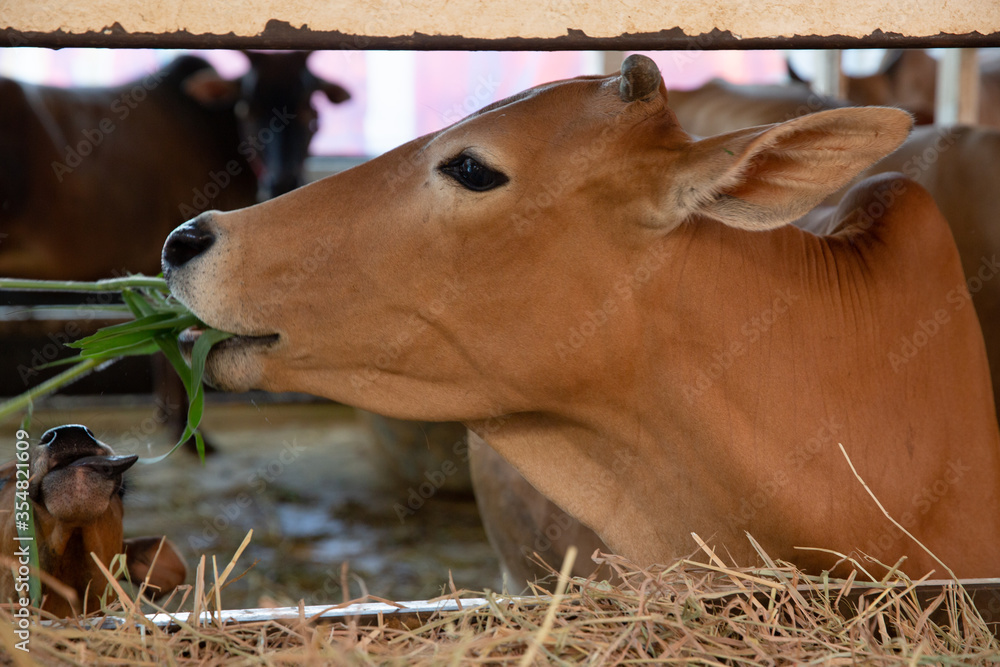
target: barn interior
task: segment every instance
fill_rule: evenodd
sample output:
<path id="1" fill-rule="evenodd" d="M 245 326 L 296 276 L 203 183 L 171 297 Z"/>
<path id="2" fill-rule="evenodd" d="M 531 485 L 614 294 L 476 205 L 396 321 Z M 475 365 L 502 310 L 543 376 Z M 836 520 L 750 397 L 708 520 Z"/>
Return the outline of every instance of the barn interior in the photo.
<path id="1" fill-rule="evenodd" d="M 243 608 L 323 603 L 370 595 L 392 600 L 428 600 L 455 587 L 476 590 L 523 589 L 502 579 L 499 562 L 481 525 L 468 476 L 461 429 L 441 430 L 430 424 L 402 425 L 306 394 L 224 393 L 209 389 L 201 428 L 213 451 L 202 461 L 186 448 L 155 464 L 137 466 L 128 474 L 124 523 L 126 535 L 165 534 L 192 564 L 203 555 L 226 563 L 252 529 L 253 536 L 239 563 L 247 572 L 226 589 L 227 606 Z M 297 186 L 343 171 L 406 141 L 441 128 L 518 91 L 551 80 L 616 71 L 629 51 L 586 50 L 577 44 L 570 50 L 407 50 L 389 41 L 390 50 L 326 49 L 308 39 L 283 43 L 317 48 L 305 61 L 314 76 L 341 85 L 351 98 L 339 104 L 317 89 L 307 102 L 317 112 Z M 826 47 L 824 41 L 789 41 L 787 48 L 736 50 L 723 39 L 724 51 L 706 42 L 684 50 L 641 51 L 657 61 L 669 91 L 693 91 L 717 78 L 741 86 L 809 86 L 814 93 L 848 99 L 852 82 L 874 78 L 897 86 L 903 53 L 919 50 L 931 64 L 937 94 L 905 97 L 915 115 L 938 125 L 986 124 L 979 101 L 1000 88 L 1000 49 L 979 48 L 974 40 L 930 43 L 937 49 L 801 50 L 802 46 Z M 138 356 L 124 358 L 32 402 L 30 421 L 32 437 L 60 424 L 83 423 L 117 452 L 152 457 L 168 451 L 178 437 L 177 414 L 185 405 L 162 362 Z M 269 54 L 271 46 L 250 42 L 230 48 L 173 48 L 175 42 L 198 42 L 189 38 L 161 40 L 170 48 L 80 48 L 60 35 L 11 41 L 20 31 L 7 31 L 11 47 L 0 49 L 0 75 L 30 84 L 70 89 L 135 85 L 182 55 L 201 57 L 224 79 L 235 80 L 250 72 L 252 58 L 238 46 Z M 85 298 L 26 290 L 0 290 L 0 402 L 11 400 L 62 370 L 40 366 L 75 354 L 63 344 L 122 320 L 117 297 L 103 301 L 107 312 L 79 309 Z M 213 178 L 224 165 L 200 171 L 188 199 L 170 201 L 169 214 L 178 226 L 199 211 L 222 206 L 226 187 Z M 88 168 L 88 155 L 100 145 L 102 133 L 66 137 L 64 163 L 74 170 Z M 78 276 L 84 281 L 156 270 L 125 257 L 112 259 L 113 271 Z M 24 410 L 0 422 L 0 452 L 12 453 Z M 21 232 L 4 230 L 4 210 L 0 208 L 0 267 Z M 45 230 L 55 244 L 75 221 L 66 218 Z M 62 275 L 19 275 L 15 272 L 0 278 L 66 278 Z M 539 534 L 534 550 L 545 558 L 547 537 Z M 129 118 L 107 114 L 122 128 Z M 158 255 L 162 240 L 146 243 Z M 258 187 L 257 198 L 277 195 Z M 876 103 L 905 105 L 898 98 Z M 105 234 L 130 234 L 126 227 Z"/>

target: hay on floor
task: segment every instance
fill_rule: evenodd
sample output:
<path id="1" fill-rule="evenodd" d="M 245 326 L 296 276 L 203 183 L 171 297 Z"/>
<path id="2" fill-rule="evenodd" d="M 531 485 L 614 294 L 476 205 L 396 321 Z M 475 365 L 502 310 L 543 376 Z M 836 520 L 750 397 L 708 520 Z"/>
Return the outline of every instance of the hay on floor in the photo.
<path id="1" fill-rule="evenodd" d="M 31 625 L 30 654 L 17 650 L 11 606 L 0 609 L 0 638 L 4 664 L 136 665 L 299 664 L 380 664 L 432 665 L 451 664 L 630 664 L 651 663 L 744 665 L 841 664 L 900 665 L 932 664 L 991 665 L 1000 661 L 996 614 L 989 612 L 1000 590 L 994 582 L 967 588 L 952 582 L 931 586 L 893 573 L 886 581 L 835 580 L 805 575 L 791 566 L 765 558 L 766 568 L 730 568 L 709 552 L 708 564 L 685 559 L 666 567 L 640 568 L 620 557 L 600 554 L 597 561 L 610 567 L 617 577 L 616 584 L 556 575 L 534 587 L 534 596 L 509 596 L 488 591 L 476 594 L 454 590 L 446 596 L 454 610 L 425 614 L 408 613 L 349 615 L 331 621 L 301 607 L 292 617 L 240 623 L 221 621 L 217 611 L 224 606 L 224 583 L 234 570 L 235 558 L 223 571 L 202 561 L 195 583 L 162 606 L 164 612 L 194 603 L 195 614 L 174 614 L 171 623 L 157 626 L 119 586 L 113 588 L 117 600 L 95 617 Z M 461 600 L 472 595 L 484 598 L 476 603 Z"/>

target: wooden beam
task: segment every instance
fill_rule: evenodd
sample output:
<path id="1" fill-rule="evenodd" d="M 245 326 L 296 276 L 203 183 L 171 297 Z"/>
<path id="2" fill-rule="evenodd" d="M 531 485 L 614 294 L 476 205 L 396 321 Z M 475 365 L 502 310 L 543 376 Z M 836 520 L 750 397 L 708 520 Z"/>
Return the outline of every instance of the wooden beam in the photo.
<path id="1" fill-rule="evenodd" d="M 496 0 L 469 11 L 467 4 L 416 0 L 401 4 L 392 0 L 373 0 L 362 4 L 340 0 L 318 3 L 296 3 L 283 0 L 160 0 L 154 3 L 136 3 L 129 0 L 68 0 L 58 3 L 6 1 L 0 14 L 0 45 L 59 47 L 83 46 L 184 48 L 189 47 L 232 48 L 590 50 L 811 48 L 938 46 L 1000 46 L 1000 3 L 980 2 L 964 5 L 961 12 L 919 0 L 843 0 L 833 3 L 810 0 L 785 0 L 762 11 L 754 4 L 738 0 L 715 0 L 710 11 L 701 3 L 664 3 L 645 0 L 587 0 L 573 5 L 529 0 Z"/>

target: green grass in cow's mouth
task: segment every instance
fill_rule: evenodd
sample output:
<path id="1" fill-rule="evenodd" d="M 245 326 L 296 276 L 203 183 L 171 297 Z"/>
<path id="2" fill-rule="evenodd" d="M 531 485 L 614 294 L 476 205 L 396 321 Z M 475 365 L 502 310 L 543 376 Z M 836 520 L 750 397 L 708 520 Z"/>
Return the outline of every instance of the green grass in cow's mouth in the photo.
<path id="1" fill-rule="evenodd" d="M 258 345 L 263 346 L 269 346 L 278 342 L 280 334 L 260 335 L 244 335 L 233 334 L 212 346 L 217 350 Z M 190 358 L 195 344 L 206 330 L 205 325 L 196 325 L 187 328 L 180 333 L 177 338 L 179 347 L 186 358 Z"/>
<path id="2" fill-rule="evenodd" d="M 244 340 L 248 338 L 213 329 L 204 324 L 182 304 L 171 296 L 165 281 L 161 278 L 135 275 L 126 277 L 92 282 L 25 280 L 0 278 L 0 290 L 37 290 L 49 292 L 120 292 L 125 305 L 114 308 L 128 313 L 135 319 L 103 328 L 92 335 L 66 345 L 80 351 L 77 356 L 51 363 L 43 367 L 72 364 L 71 368 L 12 399 L 0 404 L 0 421 L 28 407 L 34 399 L 52 392 L 97 368 L 126 356 L 149 355 L 162 351 L 181 378 L 189 399 L 189 408 L 186 428 L 177 444 L 166 455 L 145 461 L 158 461 L 171 453 L 193 436 L 197 442 L 199 454 L 203 456 L 204 444 L 198 428 L 204 409 L 203 377 L 205 361 L 212 346 L 228 339 Z M 108 311 L 108 305 L 73 305 L 74 309 Z M 276 339 L 276 336 L 268 336 L 261 339 Z"/>

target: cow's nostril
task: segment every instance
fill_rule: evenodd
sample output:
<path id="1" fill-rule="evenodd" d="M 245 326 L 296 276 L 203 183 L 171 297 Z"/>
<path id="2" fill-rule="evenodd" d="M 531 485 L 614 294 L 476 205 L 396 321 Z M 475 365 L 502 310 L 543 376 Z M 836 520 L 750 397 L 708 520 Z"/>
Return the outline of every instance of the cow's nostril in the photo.
<path id="1" fill-rule="evenodd" d="M 171 268 L 178 268 L 204 252 L 214 243 L 215 237 L 206 221 L 206 215 L 203 214 L 177 228 L 168 237 L 163 250 L 162 257 L 164 270 Z"/>

